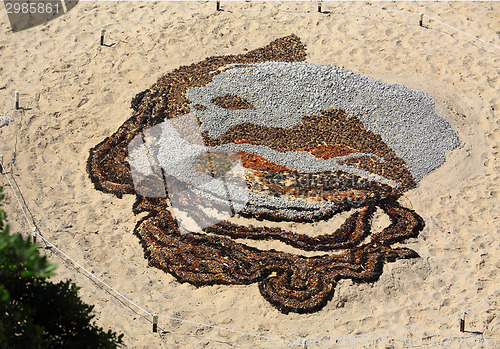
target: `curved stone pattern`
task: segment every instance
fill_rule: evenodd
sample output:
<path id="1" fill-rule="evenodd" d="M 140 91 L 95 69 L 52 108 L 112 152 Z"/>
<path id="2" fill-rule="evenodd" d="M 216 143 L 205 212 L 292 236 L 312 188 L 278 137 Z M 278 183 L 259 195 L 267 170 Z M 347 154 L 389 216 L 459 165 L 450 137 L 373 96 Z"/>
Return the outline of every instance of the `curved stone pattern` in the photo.
<path id="1" fill-rule="evenodd" d="M 210 57 L 198 63 L 181 67 L 160 78 L 151 88 L 135 96 L 132 101 L 133 115 L 112 135 L 90 150 L 87 169 L 96 189 L 116 195 L 136 194 L 133 213 L 148 212 L 147 216 L 139 221 L 134 231 L 141 241 L 149 263 L 173 275 L 180 281 L 199 286 L 217 284 L 258 284 L 262 296 L 283 313 L 293 312 L 304 313 L 319 311 L 332 298 L 337 280 L 348 278 L 361 282 L 376 281 L 381 274 L 384 262 L 417 257 L 417 252 L 404 248 L 394 248 L 390 245 L 417 236 L 424 226 L 423 220 L 414 212 L 401 206 L 397 201 L 404 192 L 416 186 L 422 176 L 443 163 L 446 151 L 458 146 L 458 138 L 445 120 L 435 114 L 433 101 L 427 94 L 397 85 L 389 85 L 331 65 L 324 66 L 305 63 L 306 49 L 297 36 L 291 35 L 274 41 L 265 47 L 235 56 Z M 315 237 L 274 228 L 231 224 L 226 218 L 237 213 L 241 216 L 261 220 L 307 222 L 330 219 L 334 214 L 352 210 L 350 217 L 335 231 Z M 324 251 L 324 255 L 312 257 L 272 250 L 258 250 L 234 239 L 275 240 L 304 251 Z M 378 206 L 390 217 L 391 224 L 378 234 L 371 234 L 371 220 Z M 197 228 L 189 228 L 184 224 L 186 212 Z"/>
<path id="2" fill-rule="evenodd" d="M 347 110 L 353 116 L 358 118 L 366 129 L 378 133 L 384 142 L 394 150 L 398 156 L 405 160 L 409 170 L 417 180 L 444 162 L 444 152 L 458 146 L 458 138 L 446 122 L 434 112 L 434 102 L 430 96 L 420 91 L 413 90 L 401 85 L 387 84 L 332 65 L 320 65 L 307 63 L 265 62 L 246 66 L 242 68 L 226 69 L 205 86 L 191 88 L 186 95 L 193 103 L 205 107 L 198 114 L 202 122 L 202 129 L 207 131 L 212 138 L 218 137 L 234 126 L 247 122 L 266 127 L 277 127 L 288 129 L 299 124 L 304 116 L 310 116 L 320 111 L 335 109 Z M 239 110 L 224 107 L 212 102 L 227 93 L 244 101 L 253 107 Z"/>

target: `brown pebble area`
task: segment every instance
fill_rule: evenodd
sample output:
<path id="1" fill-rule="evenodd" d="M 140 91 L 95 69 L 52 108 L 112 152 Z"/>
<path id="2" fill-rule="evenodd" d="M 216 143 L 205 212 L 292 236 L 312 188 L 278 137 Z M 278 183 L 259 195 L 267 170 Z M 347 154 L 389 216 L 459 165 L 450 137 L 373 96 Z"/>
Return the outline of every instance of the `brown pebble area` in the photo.
<path id="1" fill-rule="evenodd" d="M 363 153 L 376 155 L 382 158 L 384 162 L 369 156 L 348 159 L 338 162 L 342 165 L 354 165 L 364 170 L 377 174 L 401 184 L 397 191 L 401 193 L 415 186 L 415 183 L 403 160 L 381 140 L 381 137 L 365 129 L 362 123 L 355 117 L 348 118 L 345 111 L 334 109 L 329 111 L 325 111 L 318 115 L 304 116 L 300 124 L 289 129 L 274 127 L 266 127 L 249 123 L 245 123 L 232 127 L 223 135 L 215 139 L 210 138 L 207 130 L 202 135 L 207 146 L 215 146 L 228 143 L 237 143 L 243 140 L 256 144 L 262 144 L 280 152 L 287 152 L 305 148 L 312 148 L 324 145 L 346 145 Z"/>
<path id="2" fill-rule="evenodd" d="M 317 312 L 332 298 L 337 280 L 348 278 L 361 282 L 374 281 L 381 275 L 384 262 L 402 258 L 412 258 L 417 256 L 415 252 L 404 248 L 391 248 L 388 244 L 416 236 L 423 227 L 423 222 L 417 214 L 399 205 L 394 196 L 360 208 L 337 230 L 331 234 L 314 237 L 264 227 L 242 226 L 221 222 L 206 229 L 210 234 L 193 233 L 181 235 L 176 221 L 170 212 L 168 199 L 137 196 L 133 209 L 133 213 L 150 212 L 135 225 L 134 233 L 139 237 L 149 264 L 172 274 L 181 282 L 188 282 L 197 286 L 217 284 L 247 284 L 258 282 L 260 291 L 264 298 L 283 313 L 295 312 L 302 313 Z M 146 129 L 158 124 L 167 118 L 173 118 L 190 112 L 190 102 L 184 95 L 189 88 L 205 86 L 226 65 L 272 61 L 295 62 L 304 61 L 306 57 L 305 47 L 294 34 L 274 41 L 264 47 L 239 55 L 211 57 L 195 64 L 181 67 L 162 77 L 149 89 L 137 95 L 132 101 L 133 115 L 112 135 L 91 149 L 87 165 L 89 175 L 96 189 L 119 196 L 135 193 L 127 157 L 128 145 L 133 138 Z M 346 119 L 343 111 L 335 110 L 306 119 L 292 131 L 269 130 L 259 136 L 260 129 L 254 125 L 237 126 L 217 140 L 204 139 L 214 144 L 244 139 L 252 140 L 276 149 L 291 151 L 328 142 L 332 144 L 346 144 L 359 150 L 377 154 L 386 160 L 388 165 L 370 163 L 371 160 L 355 159 L 360 165 L 381 172 L 389 171 L 383 176 L 400 179 L 405 189 L 414 185 L 404 168 L 404 163 L 375 135 L 368 133 L 356 119 Z M 305 250 L 343 250 L 343 254 L 309 257 L 272 250 L 261 250 L 236 242 L 233 238 L 276 239 Z M 370 232 L 370 223 L 376 205 L 381 207 L 391 219 L 391 225 L 372 237 L 370 242 L 359 245 Z M 214 101 L 232 107 L 241 107 L 241 102 L 229 96 L 226 100 Z M 277 142 L 280 135 L 289 137 L 286 142 Z M 376 192 L 384 188 L 371 188 Z"/>
<path id="3" fill-rule="evenodd" d="M 89 174 L 97 189 L 114 194 L 120 197 L 124 194 L 134 194 L 134 189 L 130 169 L 127 159 L 128 145 L 130 141 L 142 131 L 160 123 L 166 119 L 170 119 L 190 112 L 190 102 L 185 95 L 188 88 L 204 86 L 210 82 L 214 76 L 220 73 L 222 68 L 230 64 L 240 64 L 243 68 L 245 63 L 257 63 L 269 61 L 294 62 L 304 61 L 306 57 L 306 49 L 297 36 L 293 34 L 274 41 L 263 47 L 244 54 L 210 57 L 200 62 L 178 68 L 160 78 L 151 88 L 136 95 L 133 99 L 131 104 L 134 114 L 115 133 L 91 149 L 87 166 Z"/>
<path id="4" fill-rule="evenodd" d="M 244 99 L 242 97 L 230 94 L 226 94 L 226 95 L 213 98 L 210 102 L 222 108 L 234 110 L 249 109 L 256 109 L 253 105 Z"/>

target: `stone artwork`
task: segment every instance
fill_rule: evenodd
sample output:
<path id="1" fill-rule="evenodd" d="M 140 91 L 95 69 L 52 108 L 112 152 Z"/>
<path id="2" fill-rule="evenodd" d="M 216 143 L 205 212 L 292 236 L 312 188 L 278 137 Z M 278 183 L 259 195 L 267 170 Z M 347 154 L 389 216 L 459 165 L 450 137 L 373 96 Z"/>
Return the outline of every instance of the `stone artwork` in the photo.
<path id="1" fill-rule="evenodd" d="M 434 112 L 434 101 L 428 94 L 399 85 L 384 83 L 335 66 L 305 63 L 306 49 L 297 36 L 292 35 L 275 40 L 264 47 L 243 54 L 208 58 L 198 63 L 181 67 L 163 76 L 149 89 L 138 94 L 132 101 L 133 115 L 112 135 L 90 150 L 87 170 L 96 189 L 121 197 L 126 194 L 137 195 L 133 213 L 148 212 L 138 223 L 134 231 L 141 241 L 149 264 L 170 273 L 180 281 L 197 286 L 220 284 L 257 284 L 263 297 L 282 312 L 310 313 L 322 309 L 332 297 L 338 280 L 348 278 L 358 282 L 376 281 L 382 273 L 384 262 L 419 256 L 413 250 L 390 245 L 417 236 L 425 224 L 417 213 L 400 205 L 397 201 L 406 191 L 416 187 L 422 177 L 445 162 L 445 153 L 459 145 L 458 137 L 445 120 Z M 307 223 L 327 220 L 342 212 L 351 212 L 345 222 L 337 230 L 314 236 L 249 223 L 242 225 L 228 220 L 235 215 L 250 220 Z M 260 249 L 244 244 L 243 240 L 276 240 L 303 251 L 324 251 L 319 255 L 310 257 L 271 249 Z M 390 218 L 391 224 L 378 233 L 371 233 L 371 221 L 378 207 Z"/>

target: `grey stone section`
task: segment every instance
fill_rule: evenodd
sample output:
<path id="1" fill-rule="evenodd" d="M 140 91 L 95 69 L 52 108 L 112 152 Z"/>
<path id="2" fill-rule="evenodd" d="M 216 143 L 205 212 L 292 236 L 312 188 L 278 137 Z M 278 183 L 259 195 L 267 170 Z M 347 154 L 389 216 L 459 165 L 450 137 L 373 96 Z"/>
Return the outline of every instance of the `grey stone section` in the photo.
<path id="1" fill-rule="evenodd" d="M 336 164 L 335 159 L 323 160 L 315 157 L 306 152 L 295 152 L 281 153 L 261 145 L 243 144 L 239 145 L 231 144 L 214 147 L 206 147 L 203 143 L 198 123 L 194 114 L 188 114 L 178 118 L 165 121 L 139 134 L 129 145 L 129 162 L 131 166 L 134 184 L 138 194 L 150 197 L 165 197 L 166 193 L 162 190 L 156 193 L 149 188 L 142 187 L 139 183 L 149 175 L 156 174 L 160 183 L 156 183 L 155 188 L 163 188 L 163 179 L 167 187 L 175 215 L 182 233 L 198 230 L 225 219 L 250 206 L 254 212 L 266 213 L 277 212 L 292 217 L 301 217 L 305 212 L 291 209 L 292 206 L 308 210 L 317 214 L 338 208 L 339 203 L 332 201 L 313 201 L 300 198 L 284 198 L 250 192 L 247 188 L 245 179 L 248 170 L 242 167 L 240 159 L 231 164 L 232 170 L 223 177 L 215 178 L 195 170 L 195 162 L 199 155 L 209 151 L 224 151 L 228 152 L 245 151 L 262 156 L 276 163 L 308 173 L 337 169 L 348 170 L 350 166 Z M 197 217 L 192 215 L 199 209 L 212 206 L 217 205 L 219 209 L 218 215 L 194 224 Z M 171 198 L 182 197 L 182 191 L 190 191 L 197 200 L 186 207 L 186 203 L 177 203 Z M 365 174 L 367 178 L 389 184 L 397 185 L 397 183 L 358 169 L 354 167 L 353 172 Z M 354 156 L 360 156 L 358 153 L 336 158 L 336 162 Z M 179 187 L 177 182 L 172 181 L 173 177 L 189 185 Z M 158 168 L 162 168 L 166 176 L 162 179 Z M 199 229 L 192 227 L 197 225 Z"/>
<path id="2" fill-rule="evenodd" d="M 210 136 L 214 138 L 220 136 L 233 126 L 246 122 L 272 127 L 290 128 L 300 123 L 302 116 L 316 114 L 323 110 L 338 108 L 347 111 L 351 117 L 358 117 L 366 129 L 375 133 L 405 161 L 409 170 L 417 182 L 426 174 L 438 167 L 445 161 L 445 152 L 459 146 L 459 139 L 448 123 L 434 111 L 434 102 L 428 94 L 399 85 L 384 83 L 332 65 L 321 65 L 306 63 L 267 62 L 241 68 L 226 69 L 216 76 L 207 86 L 192 88 L 186 92 L 191 103 L 191 110 L 199 116 L 202 121 L 202 131 L 208 131 Z M 256 109 L 236 110 L 224 109 L 211 103 L 212 98 L 227 94 L 237 95 L 254 105 Z M 208 108 L 200 112 L 192 107 L 196 104 L 200 104 Z M 300 167 L 307 167 L 308 163 L 302 163 Z"/>
<path id="3" fill-rule="evenodd" d="M 245 178 L 246 173 L 239 159 L 235 159 L 230 165 L 231 170 L 220 177 L 212 177 L 195 169 L 195 160 L 209 149 L 204 146 L 197 118 L 194 114 L 188 114 L 172 120 L 167 120 L 162 123 L 148 129 L 134 138 L 130 143 L 128 148 L 129 160 L 134 186 L 138 194 L 150 197 L 166 197 L 164 189 L 166 184 L 173 211 L 182 234 L 194 231 L 198 231 L 230 217 L 245 208 L 249 198 Z M 154 174 L 156 183 L 151 183 L 149 188 L 142 184 L 148 176 Z M 218 209 L 209 211 L 211 206 Z M 189 202 L 183 199 L 189 197 Z M 203 215 L 198 214 L 203 211 Z"/>

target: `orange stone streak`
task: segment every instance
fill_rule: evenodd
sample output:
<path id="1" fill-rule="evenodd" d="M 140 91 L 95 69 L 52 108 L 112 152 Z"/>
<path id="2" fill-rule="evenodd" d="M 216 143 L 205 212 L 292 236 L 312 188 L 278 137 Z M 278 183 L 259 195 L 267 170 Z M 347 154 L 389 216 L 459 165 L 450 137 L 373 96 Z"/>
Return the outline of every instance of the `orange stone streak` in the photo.
<path id="1" fill-rule="evenodd" d="M 314 147 L 310 147 L 302 149 L 298 149 L 298 151 L 305 151 L 318 158 L 324 159 L 324 160 L 339 156 L 344 156 L 353 153 L 358 153 L 359 151 L 345 145 L 336 144 L 334 145 L 322 145 Z"/>
<path id="2" fill-rule="evenodd" d="M 243 167 L 253 170 L 260 171 L 286 172 L 294 172 L 285 166 L 276 164 L 260 156 L 246 152 L 241 151 L 237 153 L 241 156 L 241 160 Z"/>
<path id="3" fill-rule="evenodd" d="M 305 148 L 297 149 L 297 151 L 302 151 L 307 152 L 314 156 L 314 157 L 324 159 L 324 160 L 340 156 L 344 156 L 353 153 L 357 153 L 360 151 L 346 145 L 338 144 L 325 144 L 317 146 L 313 146 Z M 247 140 L 243 139 L 244 140 L 240 140 L 233 142 L 236 144 L 246 144 L 259 145 L 252 141 Z"/>

